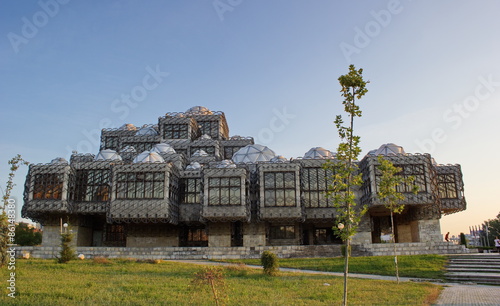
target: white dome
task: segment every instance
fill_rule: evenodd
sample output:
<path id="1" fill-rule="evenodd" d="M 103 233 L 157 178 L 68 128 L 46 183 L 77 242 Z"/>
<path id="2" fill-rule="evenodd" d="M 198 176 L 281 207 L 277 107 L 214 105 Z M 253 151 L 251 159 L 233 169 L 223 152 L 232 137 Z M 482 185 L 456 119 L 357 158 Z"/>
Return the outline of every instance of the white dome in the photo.
<path id="1" fill-rule="evenodd" d="M 186 170 L 197 170 L 201 169 L 201 165 L 197 162 L 191 162 L 187 167 L 186 165 Z"/>
<path id="2" fill-rule="evenodd" d="M 212 139 L 209 135 L 205 134 L 204 134 L 199 138 L 202 139 Z"/>
<path id="3" fill-rule="evenodd" d="M 116 160 L 122 160 L 121 156 L 114 150 L 108 149 L 104 149 L 106 150 L 102 150 L 95 156 L 94 160 L 97 161 Z"/>
<path id="4" fill-rule="evenodd" d="M 209 155 L 206 151 L 202 150 L 197 150 L 191 155 L 193 156 L 197 156 L 195 157 L 202 156 L 209 156 Z"/>
<path id="5" fill-rule="evenodd" d="M 278 163 L 281 162 L 286 162 L 288 161 L 287 158 L 283 157 L 285 156 L 279 155 L 274 157 L 269 161 Z"/>
<path id="6" fill-rule="evenodd" d="M 157 153 L 156 152 L 144 151 L 136 157 L 134 158 L 133 163 L 157 163 L 164 162 L 164 159 Z"/>
<path id="7" fill-rule="evenodd" d="M 236 168 L 236 165 L 232 162 L 234 161 L 228 160 L 223 160 L 217 164 L 216 167 L 217 168 Z"/>
<path id="8" fill-rule="evenodd" d="M 240 149 L 233 155 L 232 159 L 234 163 L 255 163 L 261 161 L 269 161 L 276 156 L 275 152 L 268 148 L 268 147 L 257 144 L 248 145 Z"/>
<path id="9" fill-rule="evenodd" d="M 144 126 L 146 127 L 143 127 L 139 130 L 136 132 L 136 136 L 142 136 L 146 135 L 151 136 L 157 136 L 158 134 L 158 133 L 153 127 L 149 126 Z"/>
<path id="10" fill-rule="evenodd" d="M 125 124 L 120 127 L 121 130 L 125 130 L 134 131 L 138 129 L 135 126 L 135 125 L 128 123 L 129 124 Z"/>
<path id="11" fill-rule="evenodd" d="M 403 147 L 397 145 L 393 143 L 389 143 L 387 144 L 383 144 L 379 149 L 375 151 L 374 155 L 387 155 L 385 156 L 391 155 L 406 154 L 403 148 Z"/>
<path id="12" fill-rule="evenodd" d="M 58 157 L 54 159 L 49 163 L 52 164 L 68 164 L 67 160 L 61 157 Z"/>
<path id="13" fill-rule="evenodd" d="M 211 115 L 214 113 L 207 108 L 202 106 L 195 106 L 190 108 L 185 112 L 185 114 L 190 115 Z"/>
<path id="14" fill-rule="evenodd" d="M 166 143 L 158 143 L 160 144 L 156 144 L 150 151 L 150 152 L 163 153 L 176 153 L 176 152 L 172 146 Z"/>
<path id="15" fill-rule="evenodd" d="M 308 152 L 306 152 L 303 158 L 306 159 L 330 159 L 335 157 L 335 153 L 334 155 L 332 152 L 321 147 L 313 147 L 315 148 L 311 148 Z"/>

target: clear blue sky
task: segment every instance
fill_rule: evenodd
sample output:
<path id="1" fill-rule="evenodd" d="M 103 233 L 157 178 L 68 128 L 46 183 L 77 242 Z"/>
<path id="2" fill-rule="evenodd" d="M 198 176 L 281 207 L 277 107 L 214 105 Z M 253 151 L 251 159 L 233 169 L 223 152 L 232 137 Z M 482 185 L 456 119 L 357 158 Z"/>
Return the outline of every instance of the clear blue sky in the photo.
<path id="1" fill-rule="evenodd" d="M 300 157 L 312 147 L 321 146 L 334 151 L 339 142 L 332 120 L 342 111 L 337 77 L 347 72 L 350 63 L 364 69 L 365 78 L 370 80 L 369 91 L 361 102 L 363 117 L 355 122 L 357 132 L 361 137 L 363 154 L 389 141 L 402 146 L 410 153 L 431 152 L 438 163 L 460 163 L 463 169 L 468 210 L 442 218 L 442 232 L 454 235 L 497 215 L 500 209 L 497 191 L 500 185 L 500 165 L 495 154 L 500 151 L 498 114 L 500 109 L 500 42 L 498 38 L 500 2 L 494 1 L 298 1 L 294 0 L 114 1 L 78 1 L 74 0 L 4 1 L 0 1 L 0 127 L 2 131 L 0 158 L 0 180 L 7 180 L 7 161 L 18 152 L 31 163 L 45 163 L 58 156 L 68 158 L 71 151 L 97 153 L 98 145 L 95 140 L 102 125 L 117 127 L 125 123 L 141 124 L 154 123 L 166 112 L 185 111 L 191 106 L 200 105 L 225 112 L 232 135 L 254 136 L 258 142 L 287 157 Z M 21 207 L 24 177 L 27 173 L 25 168 L 17 173 L 15 194 Z"/>

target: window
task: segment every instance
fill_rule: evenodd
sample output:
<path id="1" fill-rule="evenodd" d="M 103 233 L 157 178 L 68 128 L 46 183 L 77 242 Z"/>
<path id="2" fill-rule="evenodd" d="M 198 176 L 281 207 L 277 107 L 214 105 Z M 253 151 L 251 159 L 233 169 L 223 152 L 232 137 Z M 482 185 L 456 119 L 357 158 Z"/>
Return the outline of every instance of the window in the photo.
<path id="1" fill-rule="evenodd" d="M 456 182 L 454 174 L 438 174 L 438 179 L 439 197 L 443 199 L 454 199 L 458 198 Z"/>
<path id="2" fill-rule="evenodd" d="M 209 190 L 208 205 L 241 205 L 241 177 L 210 177 L 208 180 L 209 186 Z"/>
<path id="3" fill-rule="evenodd" d="M 164 127 L 163 134 L 163 138 L 168 139 L 187 139 L 188 137 L 188 125 L 186 124 L 165 124 Z"/>
<path id="4" fill-rule="evenodd" d="M 411 176 L 415 177 L 413 183 L 408 184 L 404 183 L 400 184 L 397 188 L 397 192 L 405 193 L 409 193 L 413 192 L 413 187 L 415 184 L 419 188 L 418 192 L 427 192 L 426 176 L 425 171 L 425 165 L 421 164 L 412 164 L 408 165 L 393 165 L 403 170 L 397 174 L 401 175 L 406 178 Z M 376 172 L 376 179 L 377 191 L 381 175 L 380 171 L 377 167 Z"/>
<path id="5" fill-rule="evenodd" d="M 210 136 L 213 139 L 218 139 L 219 126 L 219 122 L 217 121 L 197 121 L 199 125 L 200 129 L 201 135 L 205 134 Z"/>
<path id="6" fill-rule="evenodd" d="M 165 172 L 122 172 L 117 174 L 117 186 L 116 195 L 117 199 L 164 199 L 164 190 Z"/>
<path id="7" fill-rule="evenodd" d="M 201 203 L 201 178 L 182 178 L 180 182 L 181 199 L 181 203 L 192 204 Z"/>
<path id="8" fill-rule="evenodd" d="M 62 180 L 63 174 L 46 173 L 42 174 L 36 174 L 35 176 L 34 183 L 33 198 L 36 199 L 57 200 L 61 200 L 62 196 L 63 178 Z"/>
<path id="9" fill-rule="evenodd" d="M 116 224 L 107 224 L 106 227 L 106 244 L 114 246 L 125 246 L 126 244 L 126 236 L 125 227 L 124 225 Z"/>
<path id="10" fill-rule="evenodd" d="M 292 225 L 285 225 L 281 226 L 271 226 L 270 229 L 269 238 L 272 239 L 295 239 L 295 227 Z"/>
<path id="11" fill-rule="evenodd" d="M 104 149 L 108 149 L 117 150 L 119 149 L 119 137 L 117 136 L 106 136 L 104 139 Z"/>
<path id="12" fill-rule="evenodd" d="M 231 159 L 234 154 L 235 153 L 242 147 L 238 146 L 236 147 L 224 147 L 224 159 Z"/>
<path id="13" fill-rule="evenodd" d="M 77 170 L 75 178 L 75 184 L 70 197 L 73 201 L 80 202 L 90 202 L 109 201 L 109 192 L 110 188 L 109 184 L 110 176 L 110 169 L 92 169 L 90 170 Z"/>
<path id="14" fill-rule="evenodd" d="M 203 227 L 185 227 L 180 229 L 180 246 L 199 246 L 204 247 L 208 246 L 208 239 L 207 230 Z"/>
<path id="15" fill-rule="evenodd" d="M 295 172 L 264 172 L 264 205 L 272 207 L 275 206 L 296 206 L 296 193 L 295 176 Z"/>
<path id="16" fill-rule="evenodd" d="M 305 207 L 333 207 L 333 202 L 331 198 L 326 197 L 325 193 L 328 189 L 328 186 L 332 176 L 332 172 L 321 168 L 303 168 L 301 177 L 302 183 L 302 187 L 304 198 Z"/>

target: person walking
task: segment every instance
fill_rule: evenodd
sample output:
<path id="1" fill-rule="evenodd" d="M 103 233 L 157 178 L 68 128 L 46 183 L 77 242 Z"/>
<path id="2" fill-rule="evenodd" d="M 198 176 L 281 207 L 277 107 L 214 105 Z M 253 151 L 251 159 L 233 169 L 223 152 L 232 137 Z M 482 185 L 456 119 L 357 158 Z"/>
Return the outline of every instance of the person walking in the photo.
<path id="1" fill-rule="evenodd" d="M 445 241 L 448 242 L 449 242 L 449 236 L 450 232 L 447 232 L 445 236 Z"/>
<path id="2" fill-rule="evenodd" d="M 500 240 L 497 235 L 494 240 L 495 246 L 497 250 L 497 251 L 500 255 Z"/>

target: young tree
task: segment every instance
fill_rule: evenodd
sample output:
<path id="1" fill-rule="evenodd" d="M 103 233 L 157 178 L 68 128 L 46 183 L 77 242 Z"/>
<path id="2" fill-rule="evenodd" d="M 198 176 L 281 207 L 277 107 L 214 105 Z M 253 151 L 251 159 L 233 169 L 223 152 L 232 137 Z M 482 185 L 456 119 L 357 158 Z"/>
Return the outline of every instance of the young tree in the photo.
<path id="1" fill-rule="evenodd" d="M 3 194 L 0 218 L 0 267 L 7 264 L 8 257 L 7 255 L 8 245 L 14 242 L 10 240 L 9 231 L 9 227 L 14 225 L 9 223 L 9 219 L 11 220 L 14 218 L 9 218 L 6 212 L 7 207 L 9 204 L 11 193 L 15 185 L 13 181 L 16 172 L 21 165 L 29 165 L 29 162 L 22 159 L 21 155 L 18 154 L 7 163 L 10 165 L 10 170 L 5 190 Z"/>
<path id="2" fill-rule="evenodd" d="M 361 218 L 366 211 L 366 207 L 360 208 L 356 206 L 355 195 L 352 187 L 361 186 L 362 180 L 356 162 L 362 149 L 359 147 L 360 137 L 353 134 L 355 116 L 360 118 L 362 113 L 356 101 L 365 95 L 368 90 L 366 88 L 367 81 L 364 81 L 362 75 L 363 69 L 356 70 L 355 65 L 349 65 L 349 73 L 339 77 L 339 81 L 342 93 L 344 110 L 349 116 L 349 125 L 345 126 L 341 115 L 337 115 L 334 122 L 338 131 L 341 142 L 337 149 L 336 161 L 325 163 L 325 169 L 332 171 L 333 175 L 332 179 L 332 183 L 328 188 L 327 195 L 333 199 L 334 206 L 336 209 L 338 226 L 333 228 L 334 232 L 345 242 L 346 252 L 344 267 L 344 289 L 343 304 L 347 306 L 347 298 L 349 254 L 351 237 L 356 233 Z"/>
<path id="3" fill-rule="evenodd" d="M 394 166 L 392 162 L 386 159 L 382 155 L 378 155 L 378 162 L 379 164 L 378 169 L 381 175 L 378 184 L 378 190 L 377 195 L 379 199 L 385 203 L 385 207 L 390 211 L 391 227 L 391 233 L 394 250 L 394 258 L 397 282 L 399 283 L 399 278 L 398 261 L 396 251 L 395 231 L 394 220 L 394 214 L 400 214 L 404 209 L 405 205 L 400 203 L 405 199 L 404 193 L 398 192 L 398 187 L 402 184 L 412 185 L 414 181 L 415 177 L 406 177 L 398 175 L 403 169 Z M 418 186 L 413 185 L 412 192 L 417 193 L 418 191 Z"/>
<path id="4" fill-rule="evenodd" d="M 200 272 L 195 273 L 191 283 L 196 289 L 202 289 L 208 285 L 212 292 L 213 298 L 216 305 L 224 305 L 226 301 L 228 301 L 228 296 L 226 290 L 225 276 L 221 267 L 211 266 L 203 268 Z"/>
<path id="5" fill-rule="evenodd" d="M 75 251 L 71 245 L 74 235 L 71 231 L 67 232 L 67 227 L 64 232 L 61 233 L 61 249 L 59 255 L 59 257 L 57 257 L 57 262 L 60 263 L 66 263 L 77 258 L 76 255 Z"/>

